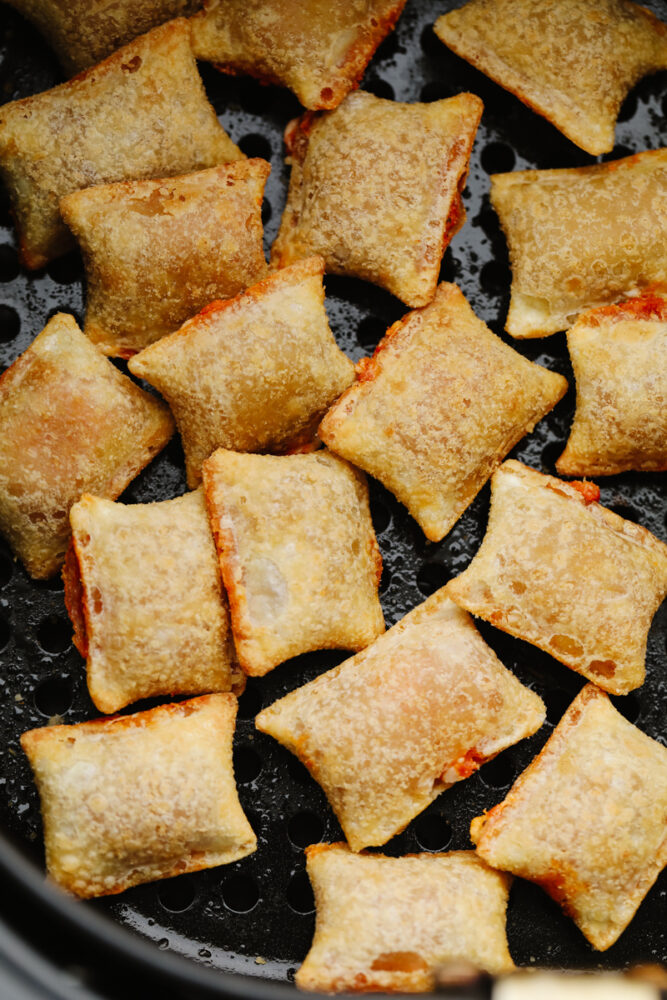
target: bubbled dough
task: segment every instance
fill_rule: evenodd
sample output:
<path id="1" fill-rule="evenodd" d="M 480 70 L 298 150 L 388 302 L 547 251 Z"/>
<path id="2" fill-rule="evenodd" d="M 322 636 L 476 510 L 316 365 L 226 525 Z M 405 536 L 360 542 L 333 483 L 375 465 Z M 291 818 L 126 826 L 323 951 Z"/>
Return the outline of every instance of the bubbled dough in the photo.
<path id="1" fill-rule="evenodd" d="M 264 160 L 253 158 L 170 179 L 134 181 L 85 189 L 61 199 L 61 214 L 80 243 L 86 267 L 87 295 L 84 332 L 106 354 L 128 357 L 171 332 L 213 300 L 232 297 L 265 276 L 267 268 L 263 252 L 262 195 L 271 166 Z"/>
<path id="2" fill-rule="evenodd" d="M 480 856 L 492 866 L 537 882 L 564 907 L 596 950 L 606 950 L 618 939 L 667 862 L 667 749 L 644 734 L 620 715 L 603 692 L 590 683 L 579 693 L 544 748 L 515 783 L 505 800 L 472 823 L 471 836 Z"/>
<path id="3" fill-rule="evenodd" d="M 0 527 L 33 578 L 49 578 L 62 565 L 70 535 L 69 508 L 85 491 L 114 499 L 168 441 L 175 429 L 167 407 L 122 375 L 83 335 L 72 316 L 60 313 L 53 317 L 36 339 L 0 379 Z"/>
<path id="4" fill-rule="evenodd" d="M 42 804 L 48 875 L 62 887 L 84 898 L 117 893 L 137 884 L 235 861 L 256 850 L 256 838 L 240 806 L 233 777 L 232 742 L 238 701 L 232 694 L 215 694 L 131 715 L 66 726 L 45 727 L 22 734 L 21 742 L 33 768 Z"/>
<path id="5" fill-rule="evenodd" d="M 596 503 L 588 503 L 577 489 L 554 477 L 544 476 L 515 461 L 506 461 L 493 476 L 491 509 L 485 539 L 469 567 L 448 585 L 450 596 L 461 606 L 507 632 L 533 643 L 613 694 L 625 694 L 644 683 L 646 640 L 651 621 L 667 591 L 667 547 L 644 528 L 628 521 Z"/>
<path id="6" fill-rule="evenodd" d="M 354 991 L 421 992 L 433 990 L 435 968 L 453 962 L 465 962 L 495 975 L 513 970 L 514 966 L 507 945 L 505 925 L 509 878 L 487 867 L 471 850 L 441 854 L 415 854 L 400 858 L 352 854 L 344 844 L 322 844 L 306 848 L 307 868 L 313 886 L 317 911 L 315 935 L 310 951 L 296 975 L 296 984 L 303 989 L 330 992 Z"/>
<path id="7" fill-rule="evenodd" d="M 76 596 L 75 588 L 81 587 L 84 633 L 74 634 L 80 653 L 87 658 L 88 687 L 95 706 L 108 714 L 142 698 L 160 695 L 196 694 L 229 690 L 238 683 L 226 596 L 222 590 L 216 551 L 209 526 L 202 490 L 178 498 L 154 503 L 125 505 L 86 495 L 70 511 L 75 559 L 73 581 L 65 573 L 66 599 L 69 608 Z"/>
<path id="8" fill-rule="evenodd" d="M 568 328 L 581 311 L 610 303 L 664 279 L 667 268 L 667 148 L 633 155 L 621 160 L 572 169 L 520 171 L 492 176 L 491 199 L 508 241 L 512 271 L 511 297 L 506 330 L 515 337 L 540 337 Z"/>
<path id="9" fill-rule="evenodd" d="M 242 158 L 242 154 L 220 126 L 205 93 L 190 46 L 190 30 L 188 21 L 178 18 L 133 41 L 101 63 L 72 80 L 43 93 L 4 105 L 0 110 L 0 173 L 8 188 L 19 235 L 21 258 L 26 267 L 39 268 L 75 245 L 59 213 L 59 199 L 76 190 L 113 181 L 174 175 Z"/>
<path id="10" fill-rule="evenodd" d="M 546 714 L 541 698 L 527 689 L 506 669 L 480 637 L 467 614 L 453 604 L 444 588 L 419 606 L 365 650 L 263 710 L 256 718 L 257 727 L 280 741 L 304 763 L 323 788 L 353 851 L 387 842 L 447 788 L 475 772 L 487 760 L 540 728 Z"/>
<path id="11" fill-rule="evenodd" d="M 441 541 L 509 451 L 554 406 L 567 390 L 567 379 L 528 361 L 501 341 L 477 318 L 456 285 L 441 283 L 431 304 L 404 317 L 390 328 L 370 361 L 362 359 L 357 368 L 358 380 L 328 412 L 318 432 L 329 448 L 376 477 L 406 505 L 431 541 Z"/>
<path id="12" fill-rule="evenodd" d="M 386 288 L 410 306 L 423 306 L 434 297 L 443 251 L 466 217 L 460 196 L 468 171 L 468 162 L 483 105 L 477 96 L 468 93 L 427 104 L 390 102 L 361 91 L 348 95 L 336 111 L 306 115 L 289 125 L 285 137 L 293 165 L 286 207 L 271 255 L 271 264 L 278 268 L 315 253 L 324 257 L 327 271 L 362 278 Z"/>
<path id="13" fill-rule="evenodd" d="M 282 456 L 240 454 L 220 449 L 203 465 L 204 485 L 211 523 L 218 550 L 223 581 L 229 597 L 233 633 L 240 664 L 249 675 L 263 675 L 288 658 L 311 650 L 326 648 L 361 649 L 385 630 L 378 594 L 382 563 L 370 516 L 367 487 L 362 474 L 337 457 L 323 452 Z"/>
<path id="14" fill-rule="evenodd" d="M 593 155 L 610 152 L 614 145 L 614 125 L 623 100 L 637 81 L 647 74 L 667 67 L 667 27 L 646 9 L 625 0 L 471 0 L 466 5 L 440 17 L 434 27 L 443 42 L 550 121 L 575 143 Z"/>

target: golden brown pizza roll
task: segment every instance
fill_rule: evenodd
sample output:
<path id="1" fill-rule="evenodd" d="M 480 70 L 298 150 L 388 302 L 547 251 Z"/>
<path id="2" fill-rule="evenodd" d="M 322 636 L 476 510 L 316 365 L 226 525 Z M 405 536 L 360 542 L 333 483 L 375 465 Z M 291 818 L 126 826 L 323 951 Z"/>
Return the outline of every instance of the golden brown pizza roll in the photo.
<path id="1" fill-rule="evenodd" d="M 72 541 L 64 571 L 66 603 L 75 628 L 74 642 L 87 663 L 88 686 L 93 703 L 103 712 L 112 713 L 139 699 L 159 695 L 199 694 L 212 691 L 239 690 L 240 675 L 237 671 L 226 598 L 222 590 L 216 551 L 208 521 L 202 490 L 174 499 L 148 504 L 125 505 L 86 495 L 71 508 Z"/>
<path id="2" fill-rule="evenodd" d="M 189 22 L 178 18 L 143 35 L 85 73 L 46 92 L 4 105 L 0 110 L 0 173 L 7 187 L 18 232 L 22 264 L 31 269 L 38 268 L 70 249 L 75 244 L 59 213 L 60 198 L 77 190 L 112 181 L 171 176 L 241 158 L 242 154 L 220 126 L 206 95 L 191 51 Z"/>
<path id="3" fill-rule="evenodd" d="M 434 296 L 443 252 L 466 218 L 460 195 L 467 177 L 469 158 L 483 106 L 478 97 L 467 93 L 426 104 L 407 104 L 381 99 L 361 90 L 348 96 L 334 112 L 307 113 L 287 127 L 285 138 L 292 165 L 288 198 L 277 239 L 272 246 L 271 263 L 276 268 L 317 253 L 323 257 L 329 272 L 359 277 L 382 286 L 412 307 L 426 305 Z"/>
<path id="4" fill-rule="evenodd" d="M 583 310 L 611 303 L 664 280 L 667 269 L 667 219 L 661 208 L 667 196 L 667 148 L 637 154 L 620 160 L 571 169 L 520 171 L 492 176 L 491 199 L 508 241 L 512 271 L 511 301 L 505 329 L 515 337 L 540 337 L 568 328 Z"/>
<path id="5" fill-rule="evenodd" d="M 435 32 L 445 44 L 551 122 L 572 141 L 594 156 L 613 150 L 615 124 L 622 103 L 630 89 L 645 75 L 667 67 L 667 27 L 646 9 L 626 0 L 471 0 L 461 8 L 442 15 L 435 24 Z"/>
<path id="6" fill-rule="evenodd" d="M 375 476 L 404 503 L 432 542 L 444 537 L 509 451 L 557 403 L 567 390 L 567 379 L 529 361 L 501 341 L 477 318 L 457 286 L 442 282 L 429 306 L 408 314 L 390 328 L 371 359 L 363 358 L 357 365 L 357 379 L 326 415 L 318 432 L 324 443 L 333 451 Z"/>
<path id="7" fill-rule="evenodd" d="M 630 922 L 641 902 L 667 862 L 667 749 L 632 725 L 613 707 L 606 694 L 590 683 L 579 693 L 539 755 L 519 777 L 503 802 L 472 822 L 470 833 L 479 855 L 492 867 L 506 870 L 540 884 L 570 915 L 596 950 L 609 949 Z"/>
<path id="8" fill-rule="evenodd" d="M 647 636 L 653 616 L 667 592 L 667 546 L 641 526 L 628 521 L 595 502 L 600 493 L 593 484 L 571 484 L 537 472 L 515 461 L 507 461 L 492 477 L 492 499 L 488 527 L 482 546 L 467 569 L 447 585 L 451 597 L 461 606 L 503 630 L 534 644 L 613 694 L 625 694 L 643 683 Z"/>
<path id="9" fill-rule="evenodd" d="M 70 536 L 69 509 L 86 492 L 115 499 L 167 442 L 175 429 L 167 407 L 138 387 L 101 354 L 81 332 L 72 316 L 60 313 L 53 317 L 31 345 L 0 378 L 0 529 L 33 578 L 49 578 L 62 565 Z"/>
<path id="10" fill-rule="evenodd" d="M 453 962 L 463 962 L 497 975 L 515 968 L 508 949 L 505 927 L 509 877 L 488 867 L 471 851 L 457 851 L 444 854 L 417 854 L 396 858 L 378 854 L 356 855 L 340 844 L 317 844 L 306 848 L 307 867 L 316 900 L 316 929 L 311 949 L 295 978 L 300 989 L 328 992 L 424 992 L 434 990 L 436 967 Z"/>
<path id="11" fill-rule="evenodd" d="M 337 457 L 324 452 L 278 456 L 240 454 L 219 449 L 204 463 L 203 474 L 206 497 L 224 584 L 229 600 L 233 633 L 240 665 L 248 675 L 263 675 L 288 658 L 307 651 L 326 648 L 362 649 L 385 630 L 378 594 L 382 563 L 370 516 L 367 487 L 362 474 Z"/>
<path id="12" fill-rule="evenodd" d="M 522 685 L 501 663 L 476 630 L 469 616 L 451 601 L 443 587 L 362 652 L 266 708 L 256 717 L 257 728 L 277 739 L 300 759 L 322 786 L 353 851 L 387 842 L 452 784 L 468 777 L 502 750 L 535 732 L 544 723 L 545 709 L 540 698 Z"/>
<path id="13" fill-rule="evenodd" d="M 249 74 L 267 83 L 281 84 L 292 89 L 303 105 L 312 109 L 336 107 L 350 90 L 357 86 L 378 45 L 393 28 L 405 4 L 405 0 L 310 0 L 305 4 L 299 0 L 206 0 L 203 11 L 192 18 L 192 45 L 197 58 L 213 62 L 223 72 Z"/>
<path id="14" fill-rule="evenodd" d="M 61 63 L 68 75 L 72 75 L 100 61 L 131 40 L 168 20 L 193 13 L 201 4 L 201 0 L 112 0 L 70 0 L 66 3 L 61 0 L 8 0 L 9 4 L 36 26 L 55 50 Z"/>
<path id="15" fill-rule="evenodd" d="M 164 395 L 173 410 L 184 445 L 189 486 L 194 487 L 201 481 L 201 464 L 218 447 L 241 451 L 286 452 L 306 445 L 314 438 L 317 425 L 328 407 L 354 379 L 354 365 L 337 346 L 330 330 L 324 305 L 323 262 L 316 257 L 277 272 L 233 300 L 212 303 L 175 333 L 151 346 L 129 361 L 131 371 L 151 383 Z"/>
<path id="16" fill-rule="evenodd" d="M 262 197 L 270 166 L 266 161 L 253 158 L 170 179 L 134 181 L 91 187 L 62 198 L 61 214 L 81 245 L 87 274 L 87 299 L 84 331 L 105 354 L 129 357 L 172 331 L 214 299 L 232 297 L 265 276 L 267 267 L 263 252 Z"/>
<path id="17" fill-rule="evenodd" d="M 650 292 L 615 306 L 603 307 L 581 316 L 566 336 L 577 385 L 577 402 L 574 420 L 565 449 L 556 464 L 559 473 L 567 475 L 611 475 L 629 470 L 660 471 L 667 469 L 667 297 Z"/>
<path id="18" fill-rule="evenodd" d="M 41 800 L 48 874 L 58 885 L 83 898 L 114 894 L 141 883 L 229 863 L 254 852 L 257 841 L 239 803 L 233 774 L 232 747 L 237 701 L 233 694 L 214 694 L 133 714 L 71 725 L 49 726 L 24 733 L 20 741 L 33 769 Z"/>

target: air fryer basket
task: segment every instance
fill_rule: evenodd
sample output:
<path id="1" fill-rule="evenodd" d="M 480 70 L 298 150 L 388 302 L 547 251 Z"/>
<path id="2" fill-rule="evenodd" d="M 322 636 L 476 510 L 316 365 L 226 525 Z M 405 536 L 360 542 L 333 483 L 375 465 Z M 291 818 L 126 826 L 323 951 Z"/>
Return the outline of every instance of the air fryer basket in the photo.
<path id="1" fill-rule="evenodd" d="M 303 846 L 341 838 L 341 831 L 318 785 L 286 750 L 254 729 L 253 718 L 260 708 L 346 658 L 344 653 L 324 652 L 298 657 L 262 679 L 251 679 L 240 701 L 234 763 L 241 801 L 260 839 L 257 853 L 232 865 L 135 888 L 121 895 L 83 904 L 67 900 L 42 881 L 42 843 L 38 798 L 18 735 L 57 716 L 72 724 L 97 716 L 86 690 L 84 664 L 71 643 L 61 580 L 33 583 L 0 541 L 0 827 L 0 865 L 6 885 L 59 926 L 73 925 L 91 946 L 101 943 L 148 973 L 160 969 L 177 980 L 250 996 L 285 995 L 271 980 L 289 984 L 309 945 L 314 927 L 313 899 L 305 872 Z M 446 49 L 431 31 L 435 18 L 461 0 L 409 0 L 396 30 L 380 47 L 363 80 L 365 90 L 401 101 L 431 101 L 469 90 L 481 96 L 485 105 L 464 197 L 468 220 L 444 256 L 441 277 L 458 283 L 480 317 L 502 336 L 509 298 L 510 273 L 505 242 L 488 200 L 488 173 L 515 169 L 575 166 L 595 162 L 536 114 Z M 549 719 L 536 735 L 501 754 L 472 777 L 446 792 L 386 847 L 390 853 L 469 848 L 469 820 L 500 800 L 547 738 L 584 680 L 535 648 L 479 622 L 480 631 L 508 667 L 545 699 Z M 507 913 L 511 953 L 518 965 L 572 968 L 619 968 L 638 963 L 667 963 L 667 879 L 664 873 L 617 944 L 604 954 L 593 952 L 575 926 L 537 886 L 516 881 Z M 372 512 L 384 561 L 381 595 L 388 626 L 469 564 L 483 537 L 489 505 L 488 484 L 442 543 L 430 544 L 403 507 L 376 482 L 371 482 Z M 229 78 L 201 64 L 206 89 L 224 127 L 246 153 L 272 161 L 264 212 L 267 249 L 277 232 L 289 178 L 282 142 L 283 127 L 302 110 L 290 92 L 243 78 Z M 0 365 L 7 366 L 25 349 L 53 313 L 63 310 L 83 318 L 84 292 L 81 258 L 75 253 L 30 276 L 18 267 L 15 236 L 3 193 L 0 214 Z M 327 307 L 337 342 L 354 360 L 371 352 L 388 326 L 408 310 L 388 293 L 358 280 L 326 277 Z M 4 5 L 0 9 L 0 79 L 3 102 L 46 89 L 63 78 L 45 41 Z M 550 474 L 566 439 L 574 405 L 573 380 L 563 333 L 540 341 L 508 342 L 526 356 L 566 375 L 572 386 L 566 397 L 511 454 Z M 617 129 L 617 146 L 605 160 L 667 145 L 667 72 L 643 80 L 624 103 Z M 627 718 L 664 743 L 667 735 L 666 606 L 657 615 L 649 636 L 646 683 L 638 691 L 613 701 Z M 602 503 L 665 539 L 667 504 L 662 476 L 628 474 L 599 480 Z M 186 488 L 181 445 L 176 438 L 120 498 L 125 502 L 146 502 L 180 495 Z M 644 0 L 645 4 L 667 21 L 667 0 Z M 211 978 L 201 966 L 218 970 Z"/>

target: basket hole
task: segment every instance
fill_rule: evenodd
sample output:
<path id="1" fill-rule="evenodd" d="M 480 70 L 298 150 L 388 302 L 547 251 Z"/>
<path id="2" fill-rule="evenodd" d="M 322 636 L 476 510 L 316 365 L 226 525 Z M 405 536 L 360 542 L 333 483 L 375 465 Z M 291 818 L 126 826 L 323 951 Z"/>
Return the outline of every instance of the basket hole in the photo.
<path id="1" fill-rule="evenodd" d="M 436 35 L 431 22 L 423 28 L 420 37 L 420 43 L 423 52 L 428 55 L 442 58 L 445 49 L 443 44 Z"/>
<path id="2" fill-rule="evenodd" d="M 287 886 L 286 897 L 288 904 L 292 910 L 300 914 L 308 914 L 314 912 L 315 908 L 315 902 L 311 886 L 306 872 L 302 871 L 294 875 Z"/>
<path id="3" fill-rule="evenodd" d="M 270 101 L 270 96 L 267 91 L 267 88 L 263 86 L 258 82 L 251 79 L 244 79 L 240 87 L 239 97 L 241 106 L 244 111 L 251 114 L 260 114 L 265 111 Z"/>
<path id="4" fill-rule="evenodd" d="M 305 811 L 296 814 L 289 820 L 287 830 L 289 839 L 293 845 L 300 848 L 304 848 L 310 845 L 321 841 L 324 833 L 324 823 L 318 815 L 312 812 Z"/>
<path id="5" fill-rule="evenodd" d="M 569 706 L 573 698 L 571 693 L 561 690 L 552 690 L 547 692 L 542 696 L 546 706 L 546 713 L 547 721 L 555 726 L 558 723 Z"/>
<path id="6" fill-rule="evenodd" d="M 379 585 L 379 593 L 384 594 L 388 589 L 391 585 L 392 575 L 386 565 L 383 565 L 382 573 Z"/>
<path id="7" fill-rule="evenodd" d="M 255 133 L 251 133 L 241 138 L 238 143 L 239 147 L 245 155 L 251 158 L 261 158 L 270 161 L 272 152 L 270 142 L 262 135 Z"/>
<path id="8" fill-rule="evenodd" d="M 50 264 L 47 272 L 53 281 L 59 284 L 69 285 L 82 277 L 82 261 L 80 256 L 77 252 L 73 252 L 57 259 Z"/>
<path id="9" fill-rule="evenodd" d="M 557 460 L 563 452 L 563 444 L 559 442 L 553 442 L 548 444 L 543 448 L 541 456 L 542 466 L 552 474 L 556 473 L 556 468 L 555 464 Z"/>
<path id="10" fill-rule="evenodd" d="M 0 651 L 4 649 L 8 644 L 11 637 L 11 627 L 8 621 L 4 618 L 0 616 Z"/>
<path id="11" fill-rule="evenodd" d="M 16 337 L 20 331 L 20 318 L 17 311 L 8 305 L 2 304 L 0 307 L 0 341 L 5 343 L 10 341 Z"/>
<path id="12" fill-rule="evenodd" d="M 246 746 L 240 746 L 234 752 L 234 772 L 237 782 L 242 783 L 248 783 L 256 779 L 262 769 L 262 761 L 258 753 L 250 747 Z"/>
<path id="13" fill-rule="evenodd" d="M 512 148 L 506 144 L 501 142 L 490 142 L 483 149 L 481 155 L 481 165 L 488 174 L 510 172 L 514 167 L 516 160 L 515 154 Z"/>
<path id="14" fill-rule="evenodd" d="M 450 578 L 450 574 L 446 567 L 438 563 L 427 563 L 422 566 L 418 572 L 416 579 L 417 585 L 421 593 L 425 596 L 429 596 L 446 584 Z"/>
<path id="15" fill-rule="evenodd" d="M 36 709 L 43 715 L 50 718 L 55 715 L 64 715 L 71 707 L 73 695 L 71 680 L 61 676 L 52 676 L 41 682 L 35 690 L 33 698 Z"/>
<path id="16" fill-rule="evenodd" d="M 393 87 L 386 81 L 380 78 L 375 78 L 364 82 L 364 90 L 371 93 L 377 97 L 390 100 L 394 100 L 395 93 Z"/>
<path id="17" fill-rule="evenodd" d="M 381 534 L 386 530 L 390 523 L 391 519 L 391 514 L 387 505 L 380 499 L 371 497 L 370 502 L 370 508 L 373 525 L 376 534 Z"/>
<path id="18" fill-rule="evenodd" d="M 360 346 L 367 350 L 374 349 L 386 332 L 386 326 L 380 319 L 370 316 L 361 320 L 357 329 L 357 340 Z"/>
<path id="19" fill-rule="evenodd" d="M 452 838 L 452 828 L 446 818 L 438 814 L 429 814 L 420 816 L 415 823 L 415 832 L 418 843 L 423 850 L 430 851 L 442 851 L 448 847 Z"/>
<path id="20" fill-rule="evenodd" d="M 481 270 L 480 279 L 481 286 L 486 293 L 490 295 L 502 295 L 511 283 L 511 273 L 507 264 L 496 260 L 492 260 L 484 264 Z"/>
<path id="21" fill-rule="evenodd" d="M 244 719 L 254 719 L 262 707 L 262 698 L 258 688 L 253 685 L 251 681 L 247 681 L 245 690 L 239 699 L 238 704 L 238 717 Z"/>
<path id="22" fill-rule="evenodd" d="M 639 717 L 641 710 L 641 704 L 639 696 L 636 692 L 632 692 L 624 696 L 612 696 L 611 700 L 614 706 L 629 722 L 634 724 Z"/>
<path id="23" fill-rule="evenodd" d="M 431 81 L 422 87 L 420 93 L 420 100 L 426 103 L 446 99 L 452 96 L 452 90 L 450 86 L 443 81 Z"/>
<path id="24" fill-rule="evenodd" d="M 44 619 L 37 628 L 37 640 L 42 649 L 49 653 L 60 653 L 64 651 L 71 645 L 72 633 L 72 627 L 69 620 L 52 615 Z"/>
<path id="25" fill-rule="evenodd" d="M 272 216 L 272 208 L 270 203 L 265 199 L 262 204 L 261 213 L 261 217 L 263 226 L 266 226 L 270 220 Z"/>
<path id="26" fill-rule="evenodd" d="M 482 766 L 480 772 L 480 776 L 483 782 L 488 786 L 494 788 L 504 788 L 510 785 L 514 780 L 516 772 L 514 762 L 507 758 L 500 756 Z"/>
<path id="27" fill-rule="evenodd" d="M 232 911 L 239 913 L 246 913 L 253 909 L 259 901 L 259 889 L 255 881 L 251 876 L 242 874 L 234 874 L 225 880 L 222 886 L 222 895 L 225 906 Z"/>
<path id="28" fill-rule="evenodd" d="M 641 516 L 637 510 L 629 504 L 620 503 L 611 506 L 611 510 L 624 519 L 635 523 L 639 524 L 641 520 Z"/>
<path id="29" fill-rule="evenodd" d="M 10 244 L 2 244 L 0 247 L 0 282 L 8 282 L 13 280 L 19 275 L 19 266 L 17 252 Z"/>
<path id="30" fill-rule="evenodd" d="M 13 574 L 14 566 L 14 562 L 8 549 L 0 543 L 0 588 L 4 587 L 10 580 Z"/>
<path id="31" fill-rule="evenodd" d="M 161 905 L 167 910 L 171 912 L 183 912 L 192 906 L 195 899 L 196 893 L 194 885 L 187 880 L 177 878 L 165 882 L 158 888 L 158 898 Z"/>

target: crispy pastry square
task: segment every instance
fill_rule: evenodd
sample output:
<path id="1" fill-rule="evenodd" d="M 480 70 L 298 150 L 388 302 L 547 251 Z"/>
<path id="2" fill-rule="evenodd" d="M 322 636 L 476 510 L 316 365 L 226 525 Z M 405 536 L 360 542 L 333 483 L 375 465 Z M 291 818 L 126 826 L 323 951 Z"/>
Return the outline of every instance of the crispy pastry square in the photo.
<path id="1" fill-rule="evenodd" d="M 667 27 L 646 9 L 626 0 L 471 0 L 461 8 L 439 17 L 434 31 L 445 44 L 551 122 L 581 148 L 594 155 L 611 151 L 614 145 L 614 126 L 622 103 L 630 89 L 645 75 L 667 67 Z"/>
<path id="2" fill-rule="evenodd" d="M 219 449 L 203 465 L 205 492 L 223 580 L 229 599 L 233 634 L 240 664 L 248 675 L 263 675 L 288 658 L 307 651 L 326 648 L 362 649 L 385 630 L 378 594 L 382 563 L 370 516 L 366 483 L 362 474 L 337 457 L 324 452 L 279 456 L 240 454 Z"/>
<path id="3" fill-rule="evenodd" d="M 322 786 L 353 851 L 387 842 L 452 784 L 468 777 L 502 750 L 535 732 L 544 722 L 545 710 L 540 698 L 522 685 L 501 663 L 476 630 L 469 616 L 450 601 L 445 587 L 415 609 L 364 651 L 266 708 L 256 717 L 257 728 L 277 739 L 300 759 Z"/>
<path id="4" fill-rule="evenodd" d="M 166 444 L 175 429 L 167 407 L 122 375 L 86 338 L 70 315 L 56 314 L 29 347 L 0 378 L 0 529 L 33 578 L 49 578 L 62 565 L 70 536 L 69 508 L 85 491 L 114 499 Z"/>
<path id="5" fill-rule="evenodd" d="M 371 359 L 362 359 L 357 365 L 357 380 L 325 416 L 318 433 L 329 448 L 376 477 L 405 504 L 432 542 L 444 537 L 512 447 L 557 403 L 567 390 L 567 379 L 527 360 L 501 341 L 477 318 L 457 286 L 442 283 L 431 304 L 402 318 L 390 328 Z"/>
<path id="6" fill-rule="evenodd" d="M 565 450 L 556 463 L 559 473 L 567 475 L 611 475 L 628 470 L 657 471 L 667 470 L 667 297 L 650 292 L 615 306 L 603 307 L 580 317 L 566 336 L 577 384 L 577 404 L 574 420 Z"/>
<path id="7" fill-rule="evenodd" d="M 193 13 L 200 4 L 200 0 L 116 0 L 111 4 L 106 0 L 38 0 L 8 0 L 9 4 L 37 27 L 55 50 L 64 69 L 70 76 L 100 61 L 138 36 L 171 19 Z"/>
<path id="8" fill-rule="evenodd" d="M 592 484 L 574 485 L 539 473 L 515 461 L 508 461 L 494 474 L 488 529 L 481 547 L 466 570 L 447 585 L 451 597 L 463 607 L 509 633 L 537 645 L 563 663 L 614 694 L 625 694 L 643 683 L 646 642 L 651 620 L 667 591 L 667 547 L 644 528 L 626 520 L 590 499 L 600 493 Z"/>
<path id="9" fill-rule="evenodd" d="M 71 248 L 75 244 L 60 215 L 59 203 L 62 196 L 93 185 L 122 180 L 171 176 L 241 158 L 241 153 L 221 127 L 205 94 L 191 49 L 189 22 L 178 18 L 136 39 L 95 67 L 51 90 L 0 107 L 0 174 L 7 186 L 18 231 L 22 262 L 30 269 L 38 268 Z"/>
<path id="10" fill-rule="evenodd" d="M 267 83 L 281 84 L 291 88 L 304 106 L 313 109 L 335 108 L 351 89 L 356 88 L 377 47 L 393 28 L 405 4 L 405 0 L 311 0 L 306 4 L 298 0 L 207 0 L 202 11 L 192 19 L 192 45 L 197 58 L 213 62 L 223 72 L 249 74 Z"/>
<path id="11" fill-rule="evenodd" d="M 72 541 L 65 567 L 65 600 L 74 625 L 74 642 L 87 661 L 88 688 L 95 706 L 105 713 L 114 712 L 137 700 L 156 695 L 198 694 L 239 688 L 226 598 L 222 589 L 216 553 L 201 489 L 178 498 L 150 504 L 125 505 L 86 495 L 71 508 Z"/>
<path id="12" fill-rule="evenodd" d="M 327 271 L 362 278 L 384 287 L 410 306 L 425 306 L 434 296 L 443 252 L 466 218 L 460 195 L 467 177 L 469 156 L 483 107 L 480 99 L 469 93 L 427 104 L 406 104 L 380 99 L 362 91 L 350 94 L 334 112 L 308 113 L 288 126 L 285 136 L 292 167 L 288 198 L 277 239 L 272 246 L 271 265 L 279 267 L 315 253 L 325 257 Z"/>
<path id="13" fill-rule="evenodd" d="M 265 276 L 267 267 L 263 252 L 262 197 L 270 166 L 265 160 L 253 158 L 170 179 L 134 181 L 93 187 L 65 196 L 60 205 L 63 218 L 81 245 L 87 274 L 87 304 L 84 331 L 106 354 L 128 357 L 171 332 L 213 300 L 232 297 Z"/>
<path id="14" fill-rule="evenodd" d="M 41 800 L 48 874 L 57 884 L 83 898 L 114 894 L 141 883 L 229 863 L 254 852 L 257 841 L 239 803 L 233 774 L 232 743 L 237 706 L 236 696 L 228 693 L 211 695 L 134 714 L 71 725 L 46 727 L 23 733 L 20 742 L 32 765 Z"/>
<path id="15" fill-rule="evenodd" d="M 504 869 L 540 884 L 565 910 L 596 949 L 607 950 L 625 929 L 667 861 L 667 749 L 624 719 L 601 690 L 589 683 L 575 699 L 540 754 L 519 777 L 503 802 L 471 824 L 471 836 L 480 856 L 495 868 Z"/>
<path id="16" fill-rule="evenodd" d="M 201 464 L 218 447 L 241 451 L 285 452 L 307 445 L 314 438 L 317 425 L 328 407 L 354 379 L 354 365 L 337 346 L 330 330 L 324 305 L 323 260 L 313 258 L 273 274 L 233 300 L 212 303 L 179 330 L 131 359 L 130 370 L 152 384 L 165 396 L 173 410 L 184 445 L 189 486 L 194 487 L 201 481 Z"/>
<path id="17" fill-rule="evenodd" d="M 435 988 L 434 972 L 439 965 L 462 961 L 496 975 L 515 968 L 508 950 L 505 925 L 509 883 L 508 876 L 492 870 L 471 851 L 458 851 L 445 854 L 417 854 L 396 858 L 379 854 L 359 855 L 351 853 L 345 844 L 317 844 L 306 848 L 307 869 L 313 887 L 317 909 L 315 934 L 311 948 L 296 976 L 296 985 L 303 989 L 326 992 L 426 992 Z"/>
<path id="18" fill-rule="evenodd" d="M 513 276 L 506 330 L 515 337 L 540 337 L 568 328 L 582 311 L 614 302 L 664 280 L 667 272 L 667 216 L 662 208 L 667 198 L 667 148 L 638 154 L 620 160 L 573 169 L 520 171 L 492 176 L 491 199 L 508 241 Z"/>

